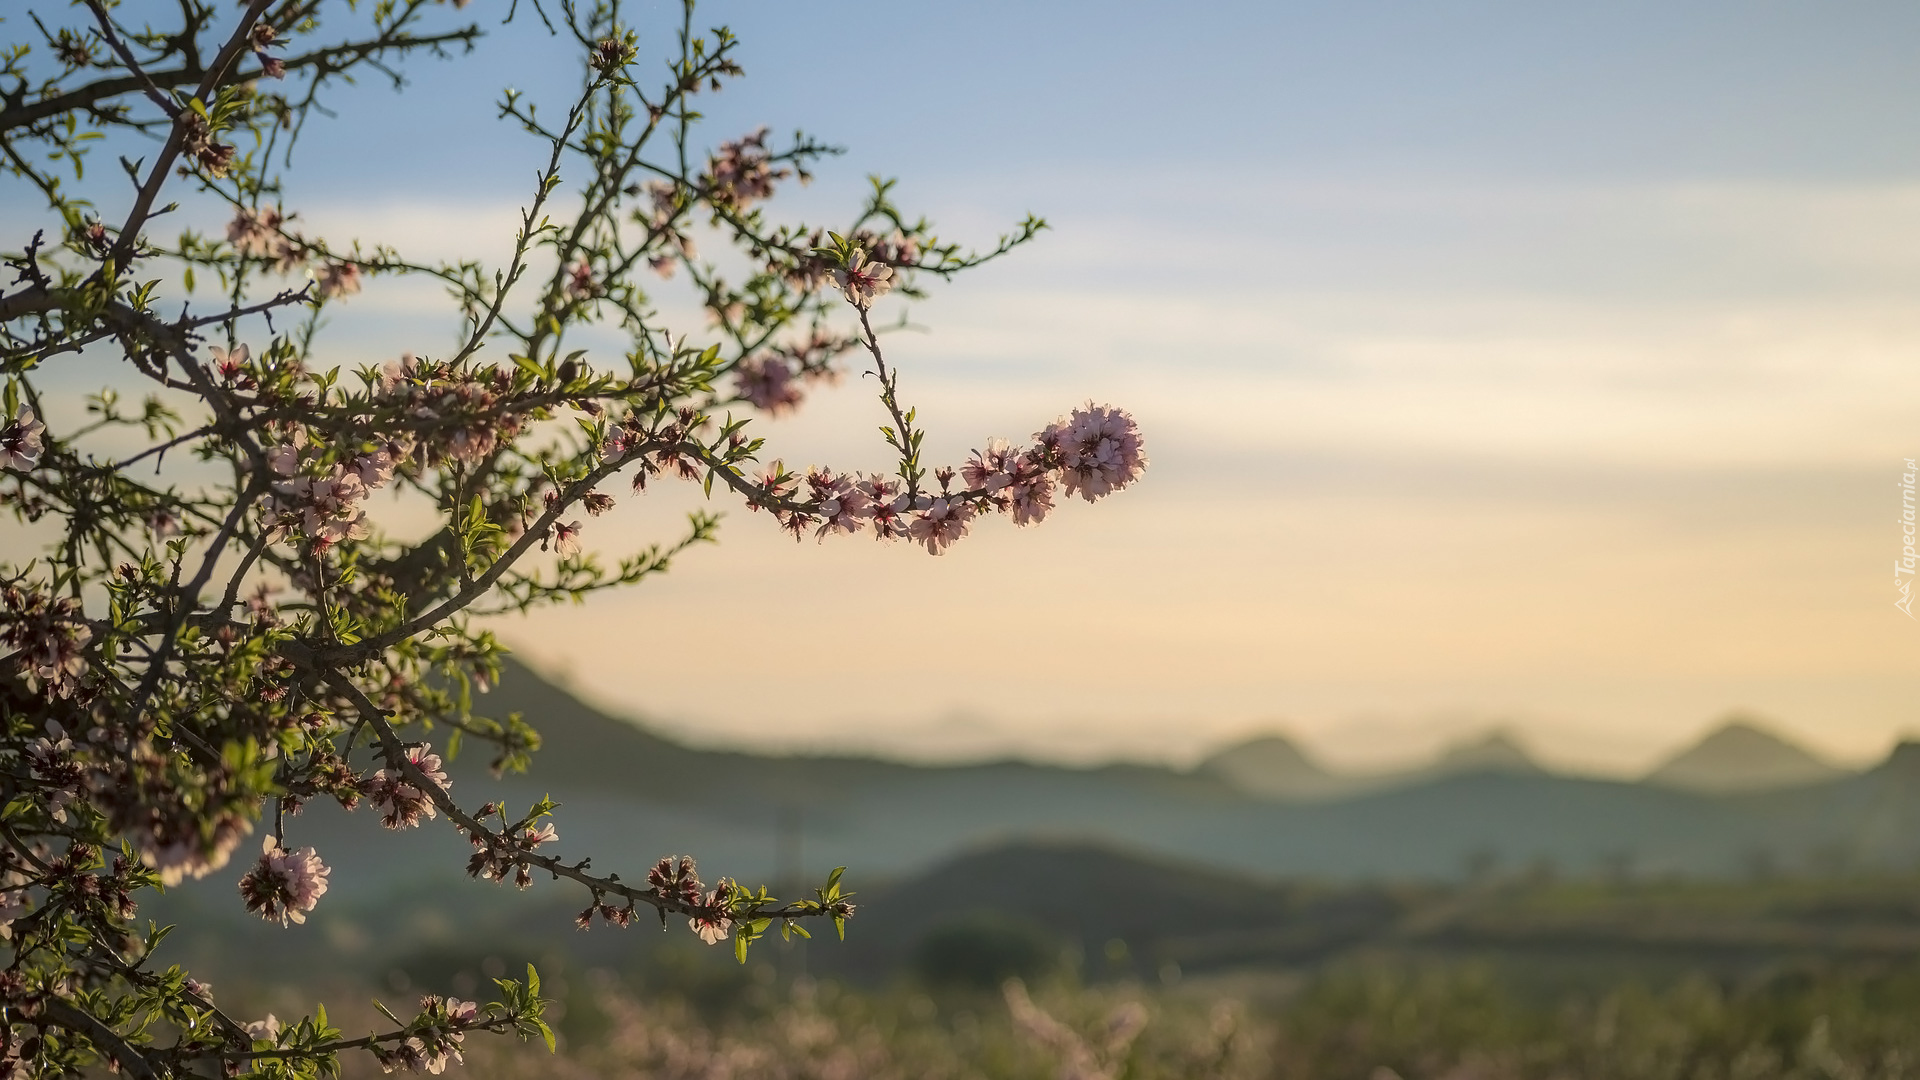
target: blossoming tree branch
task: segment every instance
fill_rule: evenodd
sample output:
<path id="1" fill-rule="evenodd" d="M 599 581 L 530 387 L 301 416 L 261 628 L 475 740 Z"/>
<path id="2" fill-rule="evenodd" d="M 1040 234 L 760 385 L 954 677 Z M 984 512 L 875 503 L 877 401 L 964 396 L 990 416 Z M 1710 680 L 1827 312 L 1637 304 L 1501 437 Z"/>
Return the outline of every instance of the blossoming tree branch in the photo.
<path id="1" fill-rule="evenodd" d="M 657 36 L 628 27 L 617 4 L 533 3 L 494 32 L 555 34 L 578 48 L 580 92 L 557 113 L 509 91 L 499 114 L 546 149 L 502 265 L 414 260 L 393 246 L 319 236 L 284 199 L 300 134 L 346 76 L 400 77 L 409 60 L 464 52 L 483 31 L 440 3 L 393 0 L 360 12 L 341 0 L 182 1 L 159 27 L 156 8 L 86 0 L 8 16 L 0 82 L 0 147 L 14 205 L 44 204 L 41 223 L 11 238 L 0 296 L 0 499 L 13 518 L 0 561 L 0 912 L 8 959 L 0 975 L 0 1074 L 77 1074 L 103 1064 L 138 1077 L 247 1071 L 305 1078 L 335 1071 L 341 1052 L 370 1051 L 385 1068 L 442 1071 L 475 1030 L 551 1038 L 533 970 L 484 1004 L 429 996 L 386 1029 L 351 1038 L 318 1014 L 290 1023 L 229 1013 L 205 984 L 155 954 L 165 931 L 137 925 L 141 891 L 226 872 L 238 883 L 234 903 L 285 927 L 303 922 L 329 891 L 326 855 L 300 843 L 302 805 L 327 798 L 402 830 L 443 818 L 471 841 L 470 875 L 527 888 L 540 876 L 582 890 L 581 926 L 684 918 L 703 940 L 745 951 L 759 937 L 853 916 L 837 871 L 809 897 L 785 900 L 725 878 L 703 883 L 692 857 L 668 856 L 627 876 L 557 850 L 556 807 L 461 803 L 442 765 L 457 743 L 489 747 L 494 771 L 525 769 L 540 737 L 522 719 L 476 714 L 473 695 L 498 679 L 501 653 L 487 620 L 641 581 L 716 533 L 716 514 L 693 513 L 682 535 L 605 561 L 591 519 L 673 480 L 765 513 L 796 538 L 865 534 L 942 554 L 993 515 L 1036 526 L 1066 497 L 1094 500 L 1135 482 L 1147 462 L 1128 414 L 1088 403 L 1015 443 L 994 439 L 954 466 L 922 462 L 923 431 L 875 325 L 876 309 L 1012 250 L 1045 226 L 1032 218 L 982 252 L 940 239 L 879 181 L 851 220 L 834 230 L 774 221 L 763 208 L 784 182 L 806 180 L 830 146 L 756 131 L 707 144 L 696 102 L 741 74 L 729 31 L 696 32 L 692 9 Z M 321 319 L 338 306 L 407 276 L 445 287 L 459 343 L 443 356 L 389 355 L 346 366 L 323 364 Z M 885 416 L 874 470 L 855 463 L 789 469 L 756 433 L 755 420 L 800 408 L 808 391 L 850 367 L 870 376 Z M 410 539 L 372 512 L 376 491 L 431 511 L 438 526 Z M 707 315 L 703 326 L 675 329 L 654 297 L 688 288 Z M 581 330 L 598 323 L 625 336 L 623 356 L 576 349 Z M 113 373 L 82 405 L 63 385 L 100 368 Z M 736 279 L 699 254 L 700 241 L 724 249 Z M 647 76 L 641 55 L 664 57 L 664 76 Z"/>

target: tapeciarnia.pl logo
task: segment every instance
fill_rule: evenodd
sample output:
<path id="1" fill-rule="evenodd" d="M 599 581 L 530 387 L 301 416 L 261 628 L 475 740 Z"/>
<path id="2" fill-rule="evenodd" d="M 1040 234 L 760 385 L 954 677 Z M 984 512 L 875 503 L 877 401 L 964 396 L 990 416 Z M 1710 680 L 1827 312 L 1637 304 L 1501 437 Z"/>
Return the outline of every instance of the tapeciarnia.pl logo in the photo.
<path id="1" fill-rule="evenodd" d="M 1913 597 L 1912 587 L 1916 568 L 1916 519 L 1915 486 L 1917 470 L 1915 459 L 1904 459 L 1904 468 L 1899 485 L 1902 497 L 1902 512 L 1899 520 L 1902 530 L 1902 556 L 1896 560 L 1894 565 L 1897 596 L 1894 605 L 1911 618 L 1916 618 L 1912 609 Z"/>

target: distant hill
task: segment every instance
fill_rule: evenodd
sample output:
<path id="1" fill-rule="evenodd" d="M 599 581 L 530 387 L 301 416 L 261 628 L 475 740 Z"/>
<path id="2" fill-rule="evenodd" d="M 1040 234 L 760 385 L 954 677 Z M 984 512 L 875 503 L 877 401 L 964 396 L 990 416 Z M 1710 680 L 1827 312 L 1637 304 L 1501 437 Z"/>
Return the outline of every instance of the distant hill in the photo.
<path id="1" fill-rule="evenodd" d="M 1189 974 L 1224 968 L 1314 964 L 1386 934 L 1414 909 L 1429 905 L 1440 889 L 1365 884 L 1341 888 L 1272 881 L 1104 846 L 1031 841 L 966 851 L 912 879 L 867 888 L 859 897 L 863 906 L 847 942 L 809 950 L 809 964 L 815 971 L 876 979 L 893 972 L 928 933 L 986 914 L 1010 916 L 1043 929 L 1083 958 L 1089 976 L 1160 976 L 1168 963 Z"/>
<path id="2" fill-rule="evenodd" d="M 1845 775 L 1845 771 L 1765 728 L 1754 718 L 1735 714 L 1704 738 L 1674 755 L 1647 775 L 1644 782 L 1658 786 L 1716 794 L 1765 791 L 1823 782 Z"/>
<path id="3" fill-rule="evenodd" d="M 1316 800 L 1351 794 L 1363 789 L 1367 782 L 1362 778 L 1331 773 L 1310 758 L 1291 739 L 1277 733 L 1256 737 L 1221 749 L 1200 763 L 1195 771 L 1202 775 L 1217 778 L 1237 790 L 1259 797 L 1286 800 Z"/>
<path id="4" fill-rule="evenodd" d="M 1518 774 L 1531 774 L 1545 772 L 1511 732 L 1494 730 L 1479 737 L 1450 745 L 1432 766 L 1408 774 L 1408 778 L 1492 772 Z"/>
<path id="5" fill-rule="evenodd" d="M 1293 740 L 1277 733 L 1260 736 L 1223 748 L 1196 766 L 1195 773 L 1218 779 L 1239 792 L 1265 799 L 1285 801 L 1323 801 L 1405 787 L 1455 775 L 1479 773 L 1531 774 L 1544 772 L 1512 734 L 1497 730 L 1447 747 L 1436 761 L 1409 769 L 1377 773 L 1343 773 L 1325 769 L 1304 752 Z"/>

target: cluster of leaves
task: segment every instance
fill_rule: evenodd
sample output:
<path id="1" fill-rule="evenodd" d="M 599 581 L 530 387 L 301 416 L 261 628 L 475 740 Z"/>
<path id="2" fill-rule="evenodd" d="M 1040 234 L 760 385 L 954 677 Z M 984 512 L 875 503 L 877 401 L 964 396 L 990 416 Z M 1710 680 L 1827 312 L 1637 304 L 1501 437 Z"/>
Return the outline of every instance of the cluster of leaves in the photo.
<path id="1" fill-rule="evenodd" d="M 540 737 L 522 718 L 477 715 L 474 694 L 499 678 L 501 649 L 485 620 L 640 582 L 715 535 L 717 514 L 693 513 L 683 533 L 607 564 L 581 544 L 577 509 L 596 517 L 615 501 L 599 486 L 623 474 L 637 496 L 657 476 L 691 479 L 801 530 L 890 516 L 880 535 L 941 533 L 936 552 L 975 509 L 1041 505 L 1062 469 L 1070 492 L 1124 486 L 1143 464 L 1129 418 L 1107 409 L 997 472 L 927 490 L 918 432 L 868 315 L 876 297 L 974 267 L 1030 239 L 1044 224 L 1031 218 L 982 253 L 940 239 L 878 180 L 853 221 L 834 230 L 774 222 L 762 206 L 784 180 L 804 180 L 830 148 L 801 133 L 777 146 L 760 130 L 710 148 L 697 141 L 697 99 L 741 74 L 729 31 L 697 32 L 687 3 L 657 85 L 635 77 L 644 43 L 613 2 L 529 6 L 538 27 L 578 46 L 581 90 L 556 121 L 510 91 L 499 112 L 549 149 L 504 266 L 418 261 L 385 244 L 342 243 L 302 231 L 284 200 L 294 145 L 331 86 L 359 71 L 400 78 L 402 61 L 470 48 L 482 31 L 423 0 L 250 0 L 240 7 L 182 0 L 170 26 L 152 26 L 106 0 L 82 0 L 55 26 L 33 11 L 7 20 L 20 39 L 0 53 L 0 167 L 46 204 L 48 221 L 5 256 L 12 275 L 0 292 L 0 503 L 20 523 L 0 558 L 0 917 L 0 1075 L 78 1073 L 103 1062 L 138 1076 L 183 1075 L 207 1064 L 301 1078 L 335 1072 L 341 1051 L 369 1050 L 384 1067 L 440 1071 L 470 1030 L 546 1035 L 537 976 L 500 982 L 500 1000 L 482 1005 L 431 998 L 388 1030 L 349 1040 L 320 1014 L 291 1024 L 231 1017 L 187 973 L 152 962 L 165 929 L 136 930 L 139 892 L 220 871 L 250 833 L 266 833 L 262 856 L 239 880 L 243 902 L 265 918 L 298 923 L 328 887 L 322 853 L 291 847 L 303 803 L 370 804 L 391 829 L 444 817 L 472 841 L 474 877 L 571 880 L 592 896 L 582 920 L 627 924 L 644 907 L 736 949 L 816 917 L 843 927 L 853 908 L 836 872 L 811 900 L 786 901 L 726 880 L 702 887 L 689 860 L 664 859 L 642 885 L 539 850 L 558 839 L 547 800 L 516 816 L 494 803 L 469 811 L 456 802 L 430 738 L 449 756 L 475 739 L 492 749 L 494 771 L 525 769 Z M 734 413 L 782 413 L 851 353 L 867 358 L 882 390 L 897 481 L 814 472 L 800 491 L 779 463 L 753 477 L 763 444 Z M 412 276 L 444 284 L 461 325 L 453 351 L 343 371 L 316 352 L 323 314 L 387 279 Z M 118 382 L 144 385 L 137 410 L 109 386 L 76 419 L 49 390 L 49 360 L 74 354 L 115 362 Z M 711 341 L 669 331 L 648 279 L 679 279 L 707 310 Z M 365 506 L 379 488 L 438 519 L 423 539 L 390 534 Z M 594 363 L 574 342 L 593 323 L 618 328 L 629 344 L 618 361 Z M 731 283 L 697 248 L 714 235 L 751 273 Z M 126 178 L 89 176 L 91 155 L 133 151 L 117 160 Z M 571 214 L 555 208 L 563 171 L 583 176 Z M 173 213 L 190 222 L 169 240 L 154 226 Z M 214 302 L 181 298 L 215 282 Z"/>

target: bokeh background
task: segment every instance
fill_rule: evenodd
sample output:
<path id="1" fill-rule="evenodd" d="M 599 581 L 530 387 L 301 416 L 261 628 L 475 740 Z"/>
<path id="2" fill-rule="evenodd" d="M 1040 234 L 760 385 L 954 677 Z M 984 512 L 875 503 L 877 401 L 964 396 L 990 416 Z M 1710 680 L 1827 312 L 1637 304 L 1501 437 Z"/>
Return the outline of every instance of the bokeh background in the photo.
<path id="1" fill-rule="evenodd" d="M 1029 533 L 989 526 L 941 560 L 862 544 L 793 545 L 763 520 L 735 515 L 723 539 L 648 587 L 502 628 L 522 654 L 598 701 L 706 745 L 875 750 L 924 758 L 1193 761 L 1232 737 L 1277 727 L 1354 767 L 1401 765 L 1497 724 L 1564 769 L 1633 775 L 1743 707 L 1841 761 L 1870 762 L 1911 724 L 1920 626 L 1892 607 L 1899 469 L 1911 453 L 1920 250 L 1920 76 L 1911 63 L 1920 13 L 1896 3 L 1346 4 L 766 4 L 703 4 L 699 21 L 738 30 L 748 77 L 707 101 L 711 137 L 800 127 L 850 149 L 775 210 L 827 222 L 853 207 L 871 172 L 899 178 L 899 197 L 954 237 L 985 242 L 1030 209 L 1055 225 L 1037 244 L 906 309 L 918 327 L 891 344 L 930 428 L 930 456 L 953 462 L 994 434 L 1020 438 L 1087 397 L 1137 413 L 1155 464 L 1145 484 L 1098 508 L 1074 507 Z M 289 200 L 313 225 L 393 241 L 417 256 L 490 254 L 508 239 L 540 148 L 493 118 L 504 84 L 560 107 L 579 70 L 569 48 L 523 23 L 490 36 L 473 59 L 421 66 L 406 96 L 369 82 L 335 100 L 342 120 L 310 128 Z M 788 463 L 883 464 L 871 389 L 855 378 L 765 430 Z M 380 287 L 345 305 L 330 341 L 346 360 L 441 347 L 453 326 L 431 288 Z M 667 532 L 679 509 L 667 498 L 588 537 L 610 551 Z M 876 615 L 912 611 L 911 634 Z"/>

